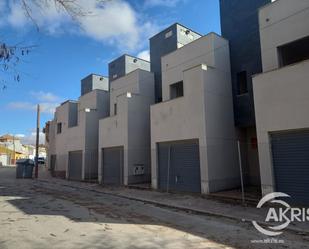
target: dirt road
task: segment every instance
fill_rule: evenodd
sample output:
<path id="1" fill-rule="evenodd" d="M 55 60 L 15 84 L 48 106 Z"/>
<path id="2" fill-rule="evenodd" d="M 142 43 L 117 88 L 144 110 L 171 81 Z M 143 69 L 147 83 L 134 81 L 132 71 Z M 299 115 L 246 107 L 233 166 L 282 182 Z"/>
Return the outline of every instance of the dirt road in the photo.
<path id="1" fill-rule="evenodd" d="M 208 216 L 191 214 L 114 196 L 109 194 L 101 194 L 84 189 L 77 189 L 73 187 L 32 180 L 15 180 L 14 169 L 0 168 L 0 248 L 24 248 L 38 248 L 70 248 L 74 249 L 85 248 L 106 248 L 111 249 L 115 248 L 146 249 L 173 248 L 177 249 L 223 248 L 309 248 L 309 242 L 305 236 L 287 233 L 277 239 L 285 240 L 283 244 L 270 244 L 252 243 L 252 240 L 264 239 L 250 224 L 226 219 Z"/>

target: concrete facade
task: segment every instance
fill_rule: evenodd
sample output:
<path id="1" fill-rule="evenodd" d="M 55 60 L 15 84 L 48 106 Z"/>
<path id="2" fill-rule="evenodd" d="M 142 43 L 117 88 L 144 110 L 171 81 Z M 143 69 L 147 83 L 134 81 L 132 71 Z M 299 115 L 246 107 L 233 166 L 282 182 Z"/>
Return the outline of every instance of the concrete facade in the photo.
<path id="1" fill-rule="evenodd" d="M 124 151 L 123 158 L 123 182 L 125 185 L 142 182 L 150 182 L 150 176 L 150 105 L 154 103 L 154 78 L 153 73 L 140 69 L 136 70 L 128 74 L 111 82 L 110 97 L 110 112 L 111 116 L 100 120 L 99 127 L 99 162 L 98 166 L 99 180 L 103 184 L 103 156 L 102 149 L 122 146 Z M 143 172 L 136 173 L 139 167 L 143 167 Z"/>
<path id="2" fill-rule="evenodd" d="M 155 80 L 155 94 L 156 102 L 162 102 L 162 82 L 161 61 L 161 57 L 176 50 L 181 47 L 201 37 L 201 35 L 190 29 L 180 24 L 176 23 L 160 32 L 154 36 L 150 38 L 150 54 L 151 70 L 154 74 Z"/>
<path id="3" fill-rule="evenodd" d="M 230 188 L 236 187 L 240 184 L 235 129 L 234 125 L 233 106 L 230 73 L 229 50 L 228 41 L 214 33 L 211 33 L 198 39 L 167 55 L 162 58 L 162 90 L 163 102 L 155 105 L 151 106 L 151 130 L 152 188 L 158 188 L 158 157 L 157 145 L 161 142 L 175 141 L 191 139 L 198 139 L 199 143 L 200 170 L 201 180 L 201 193 L 208 193 Z M 170 85 L 183 80 L 183 96 L 171 100 L 171 90 Z"/>
<path id="4" fill-rule="evenodd" d="M 109 79 L 106 77 L 99 75 L 95 74 L 91 74 L 81 80 L 81 95 L 83 95 L 97 89 L 107 91 L 109 90 Z"/>
<path id="5" fill-rule="evenodd" d="M 68 153 L 74 151 L 82 151 L 83 158 L 82 167 L 82 180 L 91 179 L 96 179 L 98 174 L 97 169 L 98 157 L 97 153 L 98 149 L 98 133 L 99 119 L 109 116 L 109 92 L 107 91 L 96 89 L 81 96 L 78 101 L 66 101 L 56 108 L 54 119 L 50 122 L 49 135 L 49 147 L 48 160 L 50 165 L 52 154 L 56 157 L 55 169 L 56 174 L 65 175 L 67 179 L 69 177 L 68 172 Z"/>
<path id="6" fill-rule="evenodd" d="M 259 29 L 259 21 L 258 16 L 259 8 L 271 2 L 271 0 L 220 0 L 220 13 L 222 36 L 229 40 L 230 49 L 231 71 L 232 88 L 233 94 L 234 117 L 237 130 L 238 139 L 240 142 L 241 154 L 244 177 L 244 181 L 246 185 L 260 187 L 260 178 L 258 154 L 258 150 L 256 144 L 257 139 L 255 123 L 254 103 L 252 81 L 252 75 L 262 72 L 262 66 Z"/>
<path id="7" fill-rule="evenodd" d="M 122 77 L 131 72 L 139 68 L 144 70 L 146 71 L 150 71 L 150 62 L 144 60 L 130 55 L 124 54 L 111 62 L 108 64 L 109 78 L 110 83 L 115 80 Z"/>
<path id="8" fill-rule="evenodd" d="M 255 125 L 254 108 L 251 76 L 262 72 L 262 68 L 260 44 L 259 30 L 258 13 L 258 9 L 271 1 L 272 0 L 220 0 L 220 13 L 222 36 L 229 41 L 230 48 L 231 68 L 232 85 L 235 121 L 236 126 L 244 128 L 245 127 L 251 127 Z M 239 87 L 237 76 L 239 72 L 246 72 L 246 91 L 242 91 Z"/>
<path id="9" fill-rule="evenodd" d="M 309 98 L 309 87 L 308 83 L 309 73 L 309 60 L 303 60 L 293 64 L 282 67 L 280 67 L 279 54 L 278 47 L 309 36 L 309 2 L 300 0 L 291 1 L 287 0 L 280 0 L 272 3 L 260 9 L 259 16 L 261 41 L 261 45 L 263 68 L 264 73 L 254 76 L 253 81 L 257 134 L 258 138 L 262 193 L 266 194 L 275 190 L 275 186 L 273 168 L 270 135 L 276 132 L 280 132 L 309 129 L 309 118 L 308 114 Z"/>

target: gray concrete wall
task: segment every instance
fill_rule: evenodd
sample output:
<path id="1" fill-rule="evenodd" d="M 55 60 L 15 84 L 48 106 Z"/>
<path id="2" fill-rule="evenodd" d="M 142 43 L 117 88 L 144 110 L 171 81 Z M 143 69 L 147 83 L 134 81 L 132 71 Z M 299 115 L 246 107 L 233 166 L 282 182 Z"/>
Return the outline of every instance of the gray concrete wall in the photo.
<path id="1" fill-rule="evenodd" d="M 154 79 L 152 73 L 138 69 L 116 80 L 111 83 L 110 106 L 110 110 L 111 116 L 100 120 L 99 129 L 99 161 L 98 165 L 99 181 L 102 182 L 102 148 L 124 146 L 124 185 L 132 183 L 148 181 L 150 177 L 150 154 L 149 150 L 150 144 L 150 134 L 149 119 L 150 105 L 154 103 Z M 133 176 L 133 169 L 135 164 L 141 164 L 145 165 L 145 174 L 141 176 Z M 114 115 L 114 104 L 117 103 L 117 115 Z M 131 98 L 127 98 L 127 92 L 131 92 Z"/>
<path id="2" fill-rule="evenodd" d="M 154 102 L 154 89 L 152 89 L 152 96 L 134 95 L 128 99 L 128 114 L 129 112 L 128 121 L 128 183 L 150 182 L 151 178 L 151 165 L 150 142 L 150 107 Z M 134 168 L 139 165 L 143 166 L 145 170 L 143 175 L 134 175 Z M 152 78 L 152 83 L 151 87 L 154 87 Z"/>
<path id="3" fill-rule="evenodd" d="M 182 47 L 187 44 L 191 43 L 191 42 L 200 38 L 201 36 L 201 35 L 192 30 L 187 28 L 187 27 L 180 25 L 182 24 L 178 24 L 176 25 L 177 37 L 177 47 L 178 49 Z"/>
<path id="4" fill-rule="evenodd" d="M 262 6 L 272 1 L 270 0 L 219 0 L 220 6 L 221 32 L 222 36 L 228 40 L 229 40 L 230 50 L 231 67 L 232 87 L 234 99 L 235 126 L 245 128 L 255 126 L 254 109 L 252 83 L 251 76 L 262 72 L 262 68 L 260 42 L 258 16 L 258 9 Z M 246 93 L 239 94 L 239 88 L 237 80 L 237 74 L 245 70 L 247 74 L 247 84 L 248 92 Z M 246 130 L 242 132 L 246 135 Z"/>
<path id="5" fill-rule="evenodd" d="M 56 135 L 55 136 L 55 150 L 57 157 L 55 169 L 57 171 L 66 171 L 67 169 L 68 157 L 66 147 L 67 142 L 68 126 L 68 117 L 69 107 L 69 103 L 68 101 L 56 108 L 55 117 L 55 131 Z M 62 124 L 62 131 L 61 133 L 57 133 L 57 126 L 58 122 Z"/>
<path id="6" fill-rule="evenodd" d="M 131 72 L 132 72 L 137 69 L 142 69 L 142 70 L 150 72 L 150 62 L 133 56 L 125 55 L 125 73 L 127 74 Z"/>
<path id="7" fill-rule="evenodd" d="M 255 106 L 259 152 L 259 156 L 261 177 L 262 191 L 264 195 L 275 190 L 274 185 L 271 152 L 271 146 L 269 137 L 270 133 L 274 132 L 298 129 L 309 129 L 309 123 L 308 109 L 309 103 L 309 86 L 308 82 L 309 76 L 309 61 L 308 60 L 296 64 L 255 76 L 253 79 Z"/>
<path id="8" fill-rule="evenodd" d="M 225 67 L 226 71 L 209 68 L 207 71 L 204 71 L 204 86 L 205 116 L 206 138 L 206 146 L 208 177 L 209 192 L 215 192 L 226 189 L 237 187 L 240 185 L 238 159 L 234 122 L 232 103 L 232 92 L 231 87 L 229 67 Z"/>
<path id="9" fill-rule="evenodd" d="M 81 80 L 81 95 L 83 95 L 97 89 L 107 91 L 109 90 L 109 79 L 106 77 L 99 75 L 95 74 L 91 74 Z"/>
<path id="10" fill-rule="evenodd" d="M 78 105 L 78 125 L 73 127 L 68 127 L 68 123 L 70 115 L 70 111 L 74 110 L 69 107 L 73 104 L 71 102 L 67 102 L 57 108 L 55 115 L 55 130 L 57 127 L 57 123 L 62 122 L 62 133 L 55 135 L 55 153 L 57 157 L 56 170 L 62 171 L 66 171 L 66 177 L 68 177 L 68 153 L 72 151 L 76 151 L 80 150 L 83 151 L 82 176 L 82 179 L 89 178 L 95 178 L 97 175 L 98 153 L 98 125 L 99 119 L 109 115 L 109 92 L 101 90 L 94 90 L 81 96 L 76 104 Z M 90 112 L 86 112 L 86 108 L 90 110 Z"/>
<path id="11" fill-rule="evenodd" d="M 136 57 L 125 54 L 116 59 L 109 63 L 108 68 L 109 72 L 109 76 L 110 82 L 111 82 L 124 76 L 137 69 L 141 69 L 146 71 L 150 71 L 150 62 L 144 60 Z"/>
<path id="12" fill-rule="evenodd" d="M 163 86 L 162 84 L 164 102 L 151 106 L 151 140 L 152 162 L 152 187 L 158 188 L 157 147 L 157 143 L 162 142 L 192 139 L 198 139 L 200 148 L 201 192 L 206 193 L 217 191 L 223 189 L 237 186 L 239 183 L 238 176 L 237 153 L 235 139 L 235 132 L 233 120 L 232 95 L 230 77 L 229 52 L 228 42 L 212 32 L 211 34 L 201 38 L 162 58 Z M 169 96 L 170 85 L 183 79 L 184 96 L 171 100 Z"/>
<path id="13" fill-rule="evenodd" d="M 48 137 L 49 135 L 49 141 L 47 147 L 48 145 L 47 152 L 47 156 L 46 161 L 48 169 L 49 168 L 52 166 L 50 165 L 51 159 L 51 155 L 55 155 L 56 153 L 55 143 L 56 129 L 56 123 L 54 119 L 49 121 L 49 131 Z"/>
<path id="14" fill-rule="evenodd" d="M 109 92 L 100 90 L 96 90 L 86 95 L 81 96 L 79 100 L 80 104 L 81 117 L 85 118 L 84 119 L 85 125 L 85 129 L 84 134 L 85 138 L 84 158 L 84 162 L 83 171 L 84 175 L 83 178 L 97 178 L 98 174 L 97 170 L 98 160 L 98 151 L 99 123 L 99 119 L 109 116 Z M 85 112 L 86 108 L 90 109 L 90 112 Z"/>
<path id="15" fill-rule="evenodd" d="M 162 86 L 161 57 L 168 54 L 189 43 L 192 42 L 192 36 L 193 40 L 197 39 L 201 37 L 201 35 L 186 27 L 180 24 L 176 23 L 160 32 L 149 39 L 150 41 L 150 52 L 151 70 L 154 74 L 155 80 L 155 94 L 156 102 L 162 102 Z M 183 31 L 187 31 L 188 29 L 189 33 L 187 34 Z"/>
<path id="16" fill-rule="evenodd" d="M 309 2 L 300 0 L 291 1 L 287 0 L 280 0 L 267 5 L 260 9 L 259 16 L 261 43 L 263 69 L 264 73 L 257 75 L 253 79 L 253 83 L 257 131 L 262 192 L 266 194 L 275 190 L 271 154 L 270 133 L 274 132 L 298 129 L 305 129 L 309 127 L 309 121 L 307 108 L 309 103 L 308 96 L 309 91 L 308 80 L 309 61 L 304 61 L 281 68 L 279 68 L 278 47 L 309 35 Z"/>
<path id="17" fill-rule="evenodd" d="M 277 48 L 280 46 L 305 37 L 309 35 L 309 1 L 299 0 L 280 0 L 267 5 L 259 10 L 259 15 L 261 48 L 262 56 L 263 72 L 265 72 L 279 68 L 279 58 L 277 52 Z"/>

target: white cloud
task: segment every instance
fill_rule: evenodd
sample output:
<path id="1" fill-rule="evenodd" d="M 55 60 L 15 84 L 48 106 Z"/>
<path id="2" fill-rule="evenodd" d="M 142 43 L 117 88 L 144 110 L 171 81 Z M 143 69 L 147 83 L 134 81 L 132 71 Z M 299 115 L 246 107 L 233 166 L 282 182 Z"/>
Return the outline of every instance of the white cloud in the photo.
<path id="1" fill-rule="evenodd" d="M 6 7 L 6 1 L 1 1 L 0 4 L 0 11 L 3 11 Z"/>
<path id="2" fill-rule="evenodd" d="M 0 13 L 1 17 L 0 15 L 0 20 L 2 21 L 4 13 L 5 13 L 7 6 L 6 1 L 2 1 L 4 0 L 0 1 Z M 0 25 L 2 24 L 1 22 Z"/>
<path id="3" fill-rule="evenodd" d="M 37 105 L 30 102 L 26 102 L 10 102 L 7 107 L 10 109 L 15 110 L 34 111 L 32 112 L 36 111 L 37 107 Z M 40 103 L 40 112 L 43 113 L 48 114 L 52 114 L 54 113 L 56 108 L 59 104 L 57 103 L 50 103 L 46 102 L 44 103 Z"/>
<path id="4" fill-rule="evenodd" d="M 148 37 L 158 30 L 156 25 L 151 21 L 145 20 L 144 15 L 136 12 L 128 2 L 123 0 L 117 0 L 102 2 L 95 0 L 79 0 L 78 4 L 84 12 L 91 14 L 78 18 L 80 29 L 78 33 L 107 44 L 116 46 L 122 50 L 136 51 L 144 46 L 148 39 Z M 42 10 L 32 4 L 31 6 L 33 18 L 38 25 L 40 29 L 47 31 L 50 34 L 69 32 L 77 34 L 78 28 L 72 22 L 66 13 L 58 9 L 52 2 Z M 10 9 L 7 18 L 8 23 L 15 28 L 20 28 L 29 24 L 34 25 L 25 15 L 25 13 L 19 2 L 12 1 L 9 5 Z"/>
<path id="5" fill-rule="evenodd" d="M 30 94 L 38 100 L 43 102 L 47 101 L 45 102 L 56 102 L 60 101 L 60 97 L 50 92 L 47 92 L 40 91 L 36 92 L 31 92 Z"/>
<path id="6" fill-rule="evenodd" d="M 16 102 L 10 102 L 8 105 L 9 108 L 11 109 L 20 110 L 24 110 L 31 111 L 35 110 L 36 106 L 33 104 L 29 102 L 24 102 L 18 101 Z"/>
<path id="7" fill-rule="evenodd" d="M 52 114 L 54 113 L 56 108 L 59 104 L 60 103 L 40 103 L 40 109 L 42 113 Z"/>
<path id="8" fill-rule="evenodd" d="M 30 101 L 19 101 L 11 102 L 6 106 L 10 109 L 15 110 L 22 110 L 35 112 L 37 108 L 37 104 L 38 102 L 40 105 L 40 109 L 41 113 L 49 114 L 53 114 L 54 113 L 56 108 L 60 103 L 62 100 L 62 98 L 50 92 L 47 92 L 39 91 L 37 92 L 30 92 L 30 96 L 35 99 L 37 103 L 29 102 Z"/>
<path id="9" fill-rule="evenodd" d="M 150 61 L 150 54 L 149 50 L 145 50 L 140 52 L 137 54 L 137 57 L 145 60 Z"/>
<path id="10" fill-rule="evenodd" d="M 20 134 L 18 135 L 22 135 L 24 136 L 20 137 L 21 141 L 22 144 L 26 144 L 35 145 L 36 141 L 36 134 L 35 129 L 32 129 L 34 130 L 27 134 Z M 39 135 L 39 142 L 40 144 L 44 144 L 45 142 L 45 134 L 42 132 L 40 132 Z M 16 136 L 19 134 L 14 135 Z"/>
<path id="11" fill-rule="evenodd" d="M 26 136 L 23 134 L 15 134 L 15 137 L 20 138 L 24 138 Z"/>
<path id="12" fill-rule="evenodd" d="M 10 10 L 7 16 L 7 22 L 12 26 L 16 28 L 20 28 L 24 27 L 29 24 L 34 25 L 34 22 L 41 30 L 41 28 L 51 34 L 56 33 L 61 31 L 61 25 L 68 21 L 69 19 L 63 11 L 59 11 L 54 4 L 52 4 L 47 1 L 43 8 L 40 8 L 31 1 L 27 1 L 32 20 L 28 17 L 26 12 L 22 6 L 20 1 L 9 1 L 9 8 Z"/>
<path id="13" fill-rule="evenodd" d="M 178 4 L 182 2 L 184 0 L 146 0 L 145 3 L 145 7 L 155 7 L 159 6 L 166 7 L 174 7 Z"/>
<path id="14" fill-rule="evenodd" d="M 84 2 L 83 6 L 87 8 L 91 11 L 91 15 L 80 18 L 81 26 L 87 36 L 91 36 L 90 37 L 100 41 L 107 41 L 112 44 L 117 43 L 122 40 L 124 46 L 133 49 L 137 45 L 139 38 L 139 31 L 136 14 L 129 4 L 123 1 L 117 0 L 115 1 L 108 1 L 103 7 L 98 5 L 95 1 L 82 1 Z"/>
<path id="15" fill-rule="evenodd" d="M 24 11 L 21 6 L 21 5 L 16 2 L 11 2 L 9 6 L 10 10 L 10 12 L 7 18 L 8 23 L 14 27 L 22 27 L 26 25 L 27 21 L 28 21 Z"/>

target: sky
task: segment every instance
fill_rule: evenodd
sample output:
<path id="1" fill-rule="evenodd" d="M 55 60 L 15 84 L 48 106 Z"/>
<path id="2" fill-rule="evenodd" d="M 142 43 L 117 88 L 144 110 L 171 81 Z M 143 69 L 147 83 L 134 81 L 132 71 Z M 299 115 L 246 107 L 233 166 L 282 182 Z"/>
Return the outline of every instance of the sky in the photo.
<path id="1" fill-rule="evenodd" d="M 29 53 L 23 56 L 14 69 L 16 73 L 0 70 L 0 135 L 6 133 L 14 134 L 21 137 L 24 143 L 33 143 L 35 138 L 36 114 L 36 105 L 41 104 L 41 128 L 44 127 L 46 121 L 52 119 L 55 107 L 67 99 L 76 100 L 80 95 L 80 80 L 91 73 L 107 75 L 107 66 L 109 62 L 125 53 L 149 59 L 149 38 L 165 28 L 176 22 L 180 23 L 202 34 L 213 32 L 220 33 L 219 0 L 109 0 L 102 4 L 94 0 L 76 0 L 87 15 L 79 18 L 78 22 L 72 20 L 68 15 L 51 4 L 42 9 L 32 6 L 32 20 L 27 16 L 19 1 L 7 0 L 0 0 L 0 43 L 22 46 L 34 46 Z M 19 75 L 19 82 L 15 77 Z"/>

